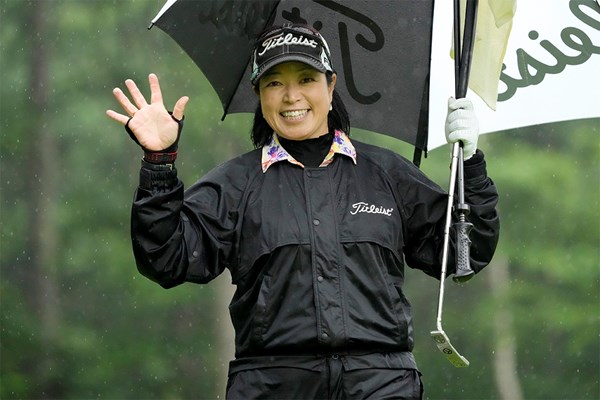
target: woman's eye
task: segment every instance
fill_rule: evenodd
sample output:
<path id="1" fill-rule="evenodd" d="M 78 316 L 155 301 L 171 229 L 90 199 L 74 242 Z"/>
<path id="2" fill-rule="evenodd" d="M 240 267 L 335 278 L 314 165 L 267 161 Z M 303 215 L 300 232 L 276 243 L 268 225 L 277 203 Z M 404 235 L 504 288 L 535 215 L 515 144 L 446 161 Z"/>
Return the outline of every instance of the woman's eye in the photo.
<path id="1" fill-rule="evenodd" d="M 271 82 L 267 82 L 265 86 L 268 87 L 273 87 L 278 86 L 281 84 L 277 81 L 269 81 Z"/>

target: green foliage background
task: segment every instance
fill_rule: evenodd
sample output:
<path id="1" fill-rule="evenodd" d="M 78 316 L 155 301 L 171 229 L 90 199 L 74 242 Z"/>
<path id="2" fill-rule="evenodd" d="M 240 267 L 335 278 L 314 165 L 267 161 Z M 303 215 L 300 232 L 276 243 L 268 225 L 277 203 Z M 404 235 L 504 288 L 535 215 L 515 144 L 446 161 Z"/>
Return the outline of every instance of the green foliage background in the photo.
<path id="1" fill-rule="evenodd" d="M 227 364 L 231 355 L 226 304 L 231 293 L 225 277 L 207 286 L 186 285 L 166 291 L 137 274 L 129 243 L 129 209 L 139 167 L 139 151 L 120 126 L 104 116 L 105 109 L 118 107 L 110 91 L 131 77 L 147 90 L 147 73 L 158 73 L 167 106 L 183 94 L 191 95 L 177 169 L 188 186 L 214 166 L 249 149 L 250 116 L 234 115 L 219 123 L 222 112 L 215 93 L 194 64 L 160 30 L 145 31 L 146 25 L 162 5 L 163 0 L 81 1 L 42 0 L 34 1 L 4 0 L 0 2 L 0 185 L 1 344 L 0 398 L 121 398 L 136 399 L 223 398 Z M 489 172 L 501 192 L 502 237 L 494 263 L 466 286 L 447 285 L 444 326 L 456 346 L 473 363 L 469 369 L 454 369 L 437 350 L 428 334 L 435 326 L 438 282 L 415 271 L 408 271 L 407 291 L 415 309 L 417 355 L 429 399 L 502 399 L 495 376 L 499 322 L 509 315 L 503 339 L 513 343 L 514 372 L 527 399 L 600 399 L 599 291 L 600 241 L 600 121 L 586 120 L 520 129 L 481 137 L 480 146 L 488 155 Z M 424 160 L 422 169 L 441 185 L 447 186 L 449 157 L 445 149 L 436 149 Z M 385 137 L 355 130 L 353 137 L 392 148 L 410 158 L 412 147 Z M 508 268 L 507 286 L 499 291 L 491 268 Z M 40 88 L 34 74 L 41 70 L 45 77 Z M 44 29 L 32 18 L 40 10 Z"/>

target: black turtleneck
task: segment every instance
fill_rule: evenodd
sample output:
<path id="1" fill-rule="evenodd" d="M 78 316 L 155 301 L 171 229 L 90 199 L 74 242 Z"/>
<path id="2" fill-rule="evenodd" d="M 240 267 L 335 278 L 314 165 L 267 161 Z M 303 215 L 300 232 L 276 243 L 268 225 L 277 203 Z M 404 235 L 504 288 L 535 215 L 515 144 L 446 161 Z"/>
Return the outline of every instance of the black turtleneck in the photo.
<path id="1" fill-rule="evenodd" d="M 322 162 L 330 150 L 333 140 L 333 134 L 328 133 L 316 138 L 301 140 L 289 140 L 282 137 L 278 136 L 280 143 L 289 154 L 296 160 L 300 162 L 307 167 L 318 167 Z"/>

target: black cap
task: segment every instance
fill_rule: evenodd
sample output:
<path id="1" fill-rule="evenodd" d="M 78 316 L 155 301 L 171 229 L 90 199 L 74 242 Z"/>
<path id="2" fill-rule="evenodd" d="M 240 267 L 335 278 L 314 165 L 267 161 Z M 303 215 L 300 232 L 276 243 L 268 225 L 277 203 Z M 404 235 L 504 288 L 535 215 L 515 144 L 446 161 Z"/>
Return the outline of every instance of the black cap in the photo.
<path id="1" fill-rule="evenodd" d="M 329 48 L 325 40 L 319 32 L 308 26 L 295 24 L 289 24 L 282 27 L 273 27 L 260 36 L 255 45 L 252 58 L 252 69 L 251 82 L 254 86 L 266 71 L 272 67 L 281 63 L 289 61 L 297 61 L 305 63 L 323 73 L 327 71 L 333 72 Z"/>

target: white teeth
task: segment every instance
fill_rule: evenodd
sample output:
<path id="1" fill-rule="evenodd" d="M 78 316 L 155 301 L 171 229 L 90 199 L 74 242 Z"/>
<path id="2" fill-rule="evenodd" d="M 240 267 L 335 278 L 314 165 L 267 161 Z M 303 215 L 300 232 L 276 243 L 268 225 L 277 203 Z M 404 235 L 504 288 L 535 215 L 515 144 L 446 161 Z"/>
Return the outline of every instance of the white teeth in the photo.
<path id="1" fill-rule="evenodd" d="M 287 118 L 297 118 L 303 116 L 307 113 L 307 110 L 296 110 L 292 111 L 286 111 L 281 113 L 282 115 L 283 116 Z"/>

